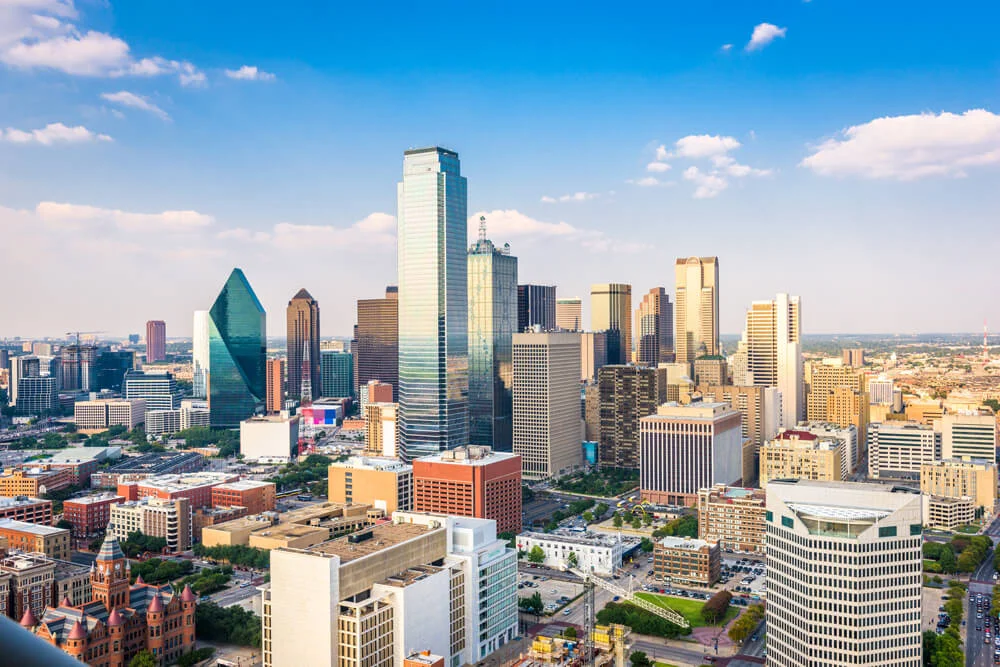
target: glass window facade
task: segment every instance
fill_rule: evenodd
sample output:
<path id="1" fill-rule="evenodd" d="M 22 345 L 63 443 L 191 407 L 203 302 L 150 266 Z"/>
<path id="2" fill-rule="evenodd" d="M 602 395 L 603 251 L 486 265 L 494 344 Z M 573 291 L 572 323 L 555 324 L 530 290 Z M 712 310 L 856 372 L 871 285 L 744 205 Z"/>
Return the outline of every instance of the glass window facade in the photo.
<path id="1" fill-rule="evenodd" d="M 266 314 L 242 271 L 234 269 L 209 313 L 209 351 L 211 374 L 209 385 L 210 426 L 218 428 L 232 428 L 262 409 L 266 388 L 266 337 Z"/>

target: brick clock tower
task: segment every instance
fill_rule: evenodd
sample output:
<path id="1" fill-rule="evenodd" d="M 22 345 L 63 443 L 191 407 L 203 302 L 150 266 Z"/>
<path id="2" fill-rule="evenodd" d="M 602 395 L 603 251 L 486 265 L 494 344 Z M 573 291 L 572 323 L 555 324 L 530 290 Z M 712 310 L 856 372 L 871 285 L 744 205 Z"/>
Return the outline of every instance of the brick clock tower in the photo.
<path id="1" fill-rule="evenodd" d="M 113 608 L 123 609 L 129 606 L 130 580 L 130 566 L 115 536 L 109 530 L 91 570 L 91 581 L 93 598 L 102 602 L 109 611 Z"/>

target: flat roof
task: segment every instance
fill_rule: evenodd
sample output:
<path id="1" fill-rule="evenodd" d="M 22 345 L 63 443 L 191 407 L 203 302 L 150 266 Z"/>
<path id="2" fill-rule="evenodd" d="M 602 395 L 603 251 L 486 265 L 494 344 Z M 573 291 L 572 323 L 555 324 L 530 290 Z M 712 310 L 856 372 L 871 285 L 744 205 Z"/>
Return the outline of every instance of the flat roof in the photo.
<path id="1" fill-rule="evenodd" d="M 243 491 L 267 487 L 275 487 L 275 483 L 245 479 L 216 485 L 214 488 L 228 490 Z"/>
<path id="2" fill-rule="evenodd" d="M 48 536 L 65 533 L 68 534 L 68 530 L 37 524 L 19 521 L 11 519 L 0 519 L 0 529 L 7 529 L 44 536 Z"/>
<path id="3" fill-rule="evenodd" d="M 233 474 L 208 472 L 193 472 L 189 473 L 169 474 L 148 477 L 144 480 L 131 482 L 125 484 L 136 484 L 143 487 L 153 488 L 167 492 L 175 492 L 205 486 L 213 486 L 232 481 Z"/>
<path id="4" fill-rule="evenodd" d="M 667 536 L 659 539 L 658 544 L 666 548 L 692 550 L 697 550 L 711 545 L 708 541 L 694 538 Z"/>
<path id="5" fill-rule="evenodd" d="M 52 501 L 44 499 L 24 496 L 18 496 L 16 497 L 0 497 L 0 509 L 8 509 L 20 506 L 26 506 L 45 503 L 51 504 Z"/>
<path id="6" fill-rule="evenodd" d="M 345 461 L 333 462 L 330 466 L 340 468 L 378 471 L 401 472 L 412 471 L 412 466 L 404 463 L 398 459 L 386 457 L 375 457 L 353 456 Z"/>
<path id="7" fill-rule="evenodd" d="M 383 524 L 370 527 L 349 535 L 315 545 L 306 549 L 311 552 L 338 556 L 342 563 L 353 561 L 379 552 L 391 547 L 433 532 L 446 529 L 408 523 L 400 524 Z M 362 541 L 354 542 L 350 541 L 351 537 L 363 534 L 371 531 L 371 538 Z"/>
<path id="8" fill-rule="evenodd" d="M 511 459 L 520 455 L 507 452 L 497 452 L 486 446 L 474 446 L 464 447 L 460 446 L 450 450 L 445 450 L 439 453 L 415 459 L 422 462 L 477 466 L 481 466 Z"/>
<path id="9" fill-rule="evenodd" d="M 583 545 L 609 547 L 619 544 L 625 544 L 625 539 L 620 540 L 614 535 L 587 533 L 576 534 L 554 533 L 542 533 L 529 531 L 520 533 L 517 537 L 522 537 L 539 541 L 549 541 Z M 635 541 L 640 541 L 637 537 Z"/>
<path id="10" fill-rule="evenodd" d="M 138 472 L 153 473 L 162 472 L 189 461 L 205 458 L 196 452 L 186 452 L 153 453 L 126 459 L 113 466 L 104 472 L 115 473 Z"/>
<path id="11" fill-rule="evenodd" d="M 67 503 L 71 502 L 81 504 L 92 504 L 118 498 L 124 499 L 124 497 L 114 492 L 102 492 L 104 493 L 95 494 L 77 498 L 71 498 L 64 501 Z"/>

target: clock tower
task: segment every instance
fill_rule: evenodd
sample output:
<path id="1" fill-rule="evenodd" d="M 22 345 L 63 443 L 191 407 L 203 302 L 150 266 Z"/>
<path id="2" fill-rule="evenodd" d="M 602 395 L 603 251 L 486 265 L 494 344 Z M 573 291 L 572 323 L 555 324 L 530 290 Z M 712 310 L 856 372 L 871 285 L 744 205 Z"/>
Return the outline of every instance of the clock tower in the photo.
<path id="1" fill-rule="evenodd" d="M 99 553 L 91 569 L 91 582 L 94 600 L 102 601 L 109 612 L 114 608 L 122 609 L 129 606 L 130 576 L 130 565 L 109 525 L 107 534 Z"/>

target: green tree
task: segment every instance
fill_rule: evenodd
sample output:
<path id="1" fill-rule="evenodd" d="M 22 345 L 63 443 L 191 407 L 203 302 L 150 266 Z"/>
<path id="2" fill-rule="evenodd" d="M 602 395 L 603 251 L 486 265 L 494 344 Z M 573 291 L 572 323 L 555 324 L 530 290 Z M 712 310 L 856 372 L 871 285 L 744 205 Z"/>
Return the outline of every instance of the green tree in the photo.
<path id="1" fill-rule="evenodd" d="M 593 522 L 595 518 L 593 513 L 592 512 L 588 510 L 583 513 L 583 517 L 584 521 L 588 523 L 592 523 Z"/>
<path id="2" fill-rule="evenodd" d="M 148 650 L 143 650 L 136 654 L 129 662 L 129 667 L 158 667 L 158 662 L 154 656 Z"/>
<path id="3" fill-rule="evenodd" d="M 545 554 L 539 545 L 535 545 L 529 550 L 528 557 L 529 563 L 540 564 L 545 561 Z"/>
<path id="4" fill-rule="evenodd" d="M 563 632 L 563 636 L 569 639 L 576 639 L 578 635 L 577 634 L 577 629 L 573 626 L 568 626 Z"/>
<path id="5" fill-rule="evenodd" d="M 953 552 L 950 548 L 946 548 L 941 551 L 941 555 L 939 559 L 939 563 L 942 571 L 947 574 L 954 574 L 957 570 L 957 560 Z"/>
<path id="6" fill-rule="evenodd" d="M 645 553 L 649 553 L 654 550 L 654 546 L 653 541 L 646 537 L 643 537 L 640 542 L 640 550 Z"/>
<path id="7" fill-rule="evenodd" d="M 214 655 L 215 649 L 211 647 L 206 647 L 194 650 L 181 656 L 177 662 L 178 667 L 191 667 L 210 658 Z"/>
<path id="8" fill-rule="evenodd" d="M 624 521 L 622 516 L 620 512 L 615 512 L 613 519 L 613 524 L 615 528 L 622 528 Z"/>
<path id="9" fill-rule="evenodd" d="M 636 530 L 639 530 L 642 526 L 642 520 L 637 516 L 633 516 L 631 523 L 631 527 Z"/>
<path id="10" fill-rule="evenodd" d="M 653 519 L 652 515 L 648 513 L 644 513 L 642 521 L 644 526 L 648 527 L 652 525 Z"/>
<path id="11" fill-rule="evenodd" d="M 700 613 L 704 621 L 710 624 L 716 624 L 726 617 L 732 598 L 732 594 L 728 591 L 722 590 L 713 595 L 703 606 Z"/>
<path id="12" fill-rule="evenodd" d="M 653 667 L 653 664 L 645 652 L 639 651 L 635 651 L 629 657 L 632 667 Z"/>
<path id="13" fill-rule="evenodd" d="M 750 605 L 737 620 L 732 623 L 727 634 L 734 642 L 741 643 L 751 634 L 764 617 L 764 607 L 761 605 Z"/>
<path id="14" fill-rule="evenodd" d="M 979 559 L 973 549 L 967 549 L 961 553 L 957 560 L 957 568 L 960 573 L 970 573 L 975 570 L 979 563 Z"/>
<path id="15" fill-rule="evenodd" d="M 576 551 L 571 551 L 567 558 L 567 563 L 569 567 L 574 568 L 578 567 L 578 557 Z"/>
<path id="16" fill-rule="evenodd" d="M 541 615 L 544 607 L 543 601 L 539 592 L 535 591 L 530 597 L 523 597 L 519 598 L 518 605 L 520 610 L 536 615 Z"/>
<path id="17" fill-rule="evenodd" d="M 506 531 L 499 534 L 498 537 L 500 539 L 506 540 L 510 548 L 516 549 L 516 533 L 510 531 Z"/>
<path id="18" fill-rule="evenodd" d="M 238 606 L 222 608 L 211 601 L 197 605 L 196 610 L 196 619 L 195 630 L 197 638 L 212 641 L 216 641 L 257 648 L 261 647 L 261 619 L 253 613 L 245 610 Z"/>

